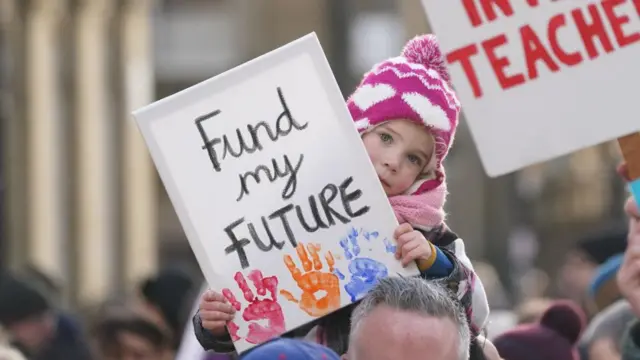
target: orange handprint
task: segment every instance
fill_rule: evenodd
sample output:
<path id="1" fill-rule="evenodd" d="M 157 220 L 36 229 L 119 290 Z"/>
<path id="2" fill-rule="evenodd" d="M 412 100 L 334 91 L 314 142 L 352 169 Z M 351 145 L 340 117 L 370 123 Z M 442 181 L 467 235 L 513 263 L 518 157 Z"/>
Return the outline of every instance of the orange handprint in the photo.
<path id="1" fill-rule="evenodd" d="M 322 271 L 323 266 L 318 253 L 321 249 L 320 244 L 309 244 L 305 247 L 301 242 L 296 248 L 297 255 L 301 262 L 304 273 L 301 272 L 294 262 L 291 256 L 287 255 L 284 256 L 284 261 L 297 285 L 303 291 L 298 302 L 290 291 L 280 290 L 280 294 L 288 300 L 297 303 L 302 310 L 314 317 L 321 317 L 339 308 L 341 303 L 340 298 L 340 292 L 339 279 L 334 273 L 334 267 L 335 261 L 331 251 L 326 252 L 324 257 L 328 266 L 328 271 Z"/>

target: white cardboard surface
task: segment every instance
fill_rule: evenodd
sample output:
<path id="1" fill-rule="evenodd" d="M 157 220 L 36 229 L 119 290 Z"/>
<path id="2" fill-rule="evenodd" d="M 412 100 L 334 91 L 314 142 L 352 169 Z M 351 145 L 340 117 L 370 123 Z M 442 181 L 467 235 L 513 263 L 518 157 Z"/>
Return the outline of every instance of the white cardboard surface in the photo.
<path id="1" fill-rule="evenodd" d="M 413 275 L 419 273 L 415 267 L 402 268 L 393 255 L 390 241 L 397 222 L 348 112 L 317 38 L 312 34 L 218 76 L 136 111 L 134 115 L 199 263 L 210 285 L 225 294 L 239 310 L 228 330 L 237 335 L 235 344 L 238 351 L 242 352 L 270 337 L 302 325 L 350 303 L 364 294 L 378 278 L 389 275 Z M 238 249 L 232 247 L 231 235 L 244 244 L 245 261 L 241 260 Z M 299 210 L 311 229 L 319 224 L 311 215 L 316 211 L 321 227 L 315 231 L 308 230 L 299 219 Z M 218 171 L 211 158 L 203 133 L 210 144 L 213 140 Z M 241 156 L 232 156 L 240 150 L 237 131 L 244 137 L 245 149 Z M 252 126 L 261 146 L 255 144 L 248 128 Z M 281 216 L 276 213 L 280 209 L 289 225 L 290 237 Z M 259 173 L 259 181 L 248 172 Z M 225 136 L 229 142 L 225 153 Z"/>

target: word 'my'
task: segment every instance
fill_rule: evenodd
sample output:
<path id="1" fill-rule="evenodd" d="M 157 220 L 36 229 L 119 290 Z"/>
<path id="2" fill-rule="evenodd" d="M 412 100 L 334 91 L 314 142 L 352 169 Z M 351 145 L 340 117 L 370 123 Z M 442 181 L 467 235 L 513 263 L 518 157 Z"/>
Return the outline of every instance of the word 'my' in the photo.
<path id="1" fill-rule="evenodd" d="M 226 133 L 221 137 L 216 137 L 210 138 L 203 126 L 203 122 L 211 119 L 220 114 L 222 110 L 217 110 L 200 116 L 195 119 L 196 126 L 204 143 L 202 149 L 207 151 L 215 172 L 221 172 L 221 161 L 230 155 L 234 158 L 239 158 L 245 153 L 249 154 L 263 150 L 263 146 L 262 141 L 265 133 L 271 142 L 275 142 L 284 136 L 287 136 L 293 129 L 300 130 L 304 130 L 309 123 L 299 124 L 293 117 L 280 87 L 276 90 L 283 110 L 276 119 L 275 132 L 267 122 L 261 121 L 255 124 L 248 124 L 246 127 L 248 136 L 243 135 L 240 128 L 235 129 L 236 134 L 232 142 Z M 222 152 L 220 157 L 219 151 Z"/>
<path id="2" fill-rule="evenodd" d="M 236 199 L 236 201 L 240 201 L 244 195 L 250 193 L 247 182 L 248 178 L 252 178 L 256 183 L 260 183 L 262 178 L 265 176 L 271 183 L 281 178 L 289 177 L 284 187 L 281 195 L 284 200 L 288 199 L 294 195 L 297 185 L 297 175 L 304 158 L 304 154 L 300 154 L 298 160 L 294 165 L 287 154 L 282 157 L 284 163 L 281 170 L 281 167 L 275 158 L 271 158 L 271 168 L 266 165 L 259 165 L 252 171 L 248 171 L 242 174 L 239 174 L 240 186 L 240 193 Z"/>

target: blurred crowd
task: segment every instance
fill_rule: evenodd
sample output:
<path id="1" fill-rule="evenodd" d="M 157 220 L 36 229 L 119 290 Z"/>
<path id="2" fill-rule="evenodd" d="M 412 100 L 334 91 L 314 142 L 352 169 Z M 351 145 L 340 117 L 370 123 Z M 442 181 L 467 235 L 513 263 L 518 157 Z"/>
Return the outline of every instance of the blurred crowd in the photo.
<path id="1" fill-rule="evenodd" d="M 190 275 L 178 269 L 168 268 L 141 283 L 135 295 L 128 299 L 113 299 L 90 311 L 83 317 L 63 310 L 57 305 L 55 289 L 45 275 L 33 271 L 17 274 L 6 271 L 0 275 L 0 324 L 2 328 L 0 341 L 5 347 L 0 354 L 0 359 L 84 360 L 93 359 L 117 359 L 130 360 L 173 359 L 179 346 L 183 327 L 189 315 L 189 305 L 198 293 L 199 287 Z"/>
<path id="2" fill-rule="evenodd" d="M 69 360 L 102 359 L 106 360 L 185 359 L 211 360 L 233 359 L 236 354 L 205 351 L 196 337 L 191 320 L 201 304 L 201 295 L 205 287 L 187 273 L 177 268 L 166 268 L 140 284 L 135 294 L 127 299 L 114 299 L 82 316 L 65 311 L 58 306 L 58 291 L 50 279 L 34 270 L 18 273 L 4 271 L 0 277 L 0 359 Z M 504 292 L 496 276 L 490 276 L 491 270 L 478 270 L 487 286 L 492 308 L 489 324 L 482 334 L 484 357 L 494 343 L 503 359 L 512 360 L 539 358 L 597 360 L 636 359 L 623 354 L 625 343 L 630 341 L 629 328 L 640 314 L 625 296 L 625 290 L 617 280 L 625 263 L 628 228 L 613 228 L 590 234 L 576 240 L 573 250 L 566 254 L 564 265 L 557 275 L 548 277 L 557 279 L 564 301 L 546 296 L 545 292 L 525 299 L 513 306 L 506 306 L 503 298 L 495 295 Z M 623 281 L 632 286 L 640 275 L 629 271 L 639 271 L 631 267 Z M 287 344 L 273 344 L 265 347 L 290 348 Z M 478 264 L 477 268 L 491 267 L 487 264 Z M 547 286 L 546 292 L 551 293 L 552 286 Z"/>

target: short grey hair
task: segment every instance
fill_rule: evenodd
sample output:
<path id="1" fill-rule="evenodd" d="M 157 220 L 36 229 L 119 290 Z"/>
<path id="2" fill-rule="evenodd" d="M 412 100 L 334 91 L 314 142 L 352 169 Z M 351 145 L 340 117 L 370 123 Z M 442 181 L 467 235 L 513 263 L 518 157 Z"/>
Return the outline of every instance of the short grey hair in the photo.
<path id="1" fill-rule="evenodd" d="M 433 317 L 452 320 L 458 330 L 458 359 L 463 360 L 468 360 L 471 338 L 469 325 L 461 306 L 454 299 L 454 294 L 449 291 L 441 281 L 428 281 L 415 277 L 390 277 L 381 280 L 362 300 L 352 313 L 350 339 L 354 339 L 353 335 L 357 332 L 362 320 L 370 314 L 377 306 L 382 305 L 401 310 L 415 312 Z"/>

